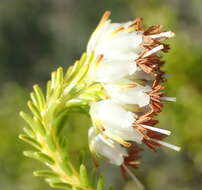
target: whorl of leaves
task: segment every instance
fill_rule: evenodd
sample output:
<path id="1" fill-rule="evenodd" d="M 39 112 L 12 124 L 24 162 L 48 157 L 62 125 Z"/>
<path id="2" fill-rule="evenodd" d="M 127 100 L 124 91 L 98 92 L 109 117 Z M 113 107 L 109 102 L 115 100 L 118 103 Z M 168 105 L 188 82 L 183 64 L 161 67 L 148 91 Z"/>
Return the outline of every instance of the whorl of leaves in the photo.
<path id="1" fill-rule="evenodd" d="M 76 61 L 74 65 L 70 67 L 64 75 L 63 68 L 59 68 L 54 72 L 52 73 L 51 80 L 47 82 L 46 93 L 44 94 L 38 85 L 34 85 L 33 91 L 30 95 L 30 99 L 28 102 L 28 106 L 31 112 L 31 113 L 20 112 L 20 116 L 29 124 L 24 129 L 24 134 L 19 135 L 19 138 L 33 146 L 35 150 L 24 151 L 25 156 L 36 159 L 44 163 L 49 168 L 46 170 L 42 170 L 34 171 L 34 176 L 41 176 L 47 178 L 44 180 L 49 183 L 51 187 L 65 189 L 72 189 L 77 190 L 81 189 L 86 190 L 104 190 L 104 179 L 102 175 L 98 176 L 97 172 L 90 171 L 89 173 L 81 158 L 80 166 L 79 168 L 74 165 L 71 160 L 71 156 L 68 151 L 68 143 L 65 143 L 68 139 L 62 135 L 63 120 L 73 108 L 78 107 L 86 108 L 91 101 L 95 101 L 101 97 L 99 84 L 91 82 L 88 79 L 89 66 L 95 61 L 93 54 L 89 55 L 84 53 L 80 60 Z"/>

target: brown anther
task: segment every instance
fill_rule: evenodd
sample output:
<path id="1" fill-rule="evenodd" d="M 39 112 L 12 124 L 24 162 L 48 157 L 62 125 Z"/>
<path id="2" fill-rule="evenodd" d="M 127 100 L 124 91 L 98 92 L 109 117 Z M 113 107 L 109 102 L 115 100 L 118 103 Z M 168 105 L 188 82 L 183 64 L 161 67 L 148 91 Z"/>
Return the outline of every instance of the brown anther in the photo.
<path id="1" fill-rule="evenodd" d="M 141 30 L 142 25 L 141 27 L 142 19 L 143 18 L 139 18 L 135 19 L 133 24 L 135 28 L 136 32 L 137 31 Z"/>
<path id="2" fill-rule="evenodd" d="M 105 21 L 106 23 L 106 19 L 107 21 L 109 17 L 110 17 L 111 13 L 110 11 L 106 11 L 103 15 L 98 25 L 99 26 L 103 24 Z"/>
<path id="3" fill-rule="evenodd" d="M 112 30 L 112 35 L 114 35 L 124 30 L 124 28 L 125 27 L 121 26 L 117 28 L 113 31 Z"/>
<path id="4" fill-rule="evenodd" d="M 162 28 L 162 26 L 160 25 L 154 25 L 156 26 L 152 26 L 147 29 L 144 33 L 144 35 L 149 35 L 161 33 L 160 32 Z"/>
<path id="5" fill-rule="evenodd" d="M 96 59 L 95 63 L 96 65 L 100 63 L 104 57 L 104 55 L 99 55 Z"/>
<path id="6" fill-rule="evenodd" d="M 139 152 L 143 150 L 143 149 L 138 147 L 137 145 L 133 145 L 130 149 L 129 147 L 128 154 L 128 156 L 124 158 L 124 163 L 126 166 L 130 166 L 136 168 L 139 166 L 140 162 L 136 160 L 138 160 L 140 158 L 139 153 Z M 123 171 L 125 171 L 124 169 Z"/>

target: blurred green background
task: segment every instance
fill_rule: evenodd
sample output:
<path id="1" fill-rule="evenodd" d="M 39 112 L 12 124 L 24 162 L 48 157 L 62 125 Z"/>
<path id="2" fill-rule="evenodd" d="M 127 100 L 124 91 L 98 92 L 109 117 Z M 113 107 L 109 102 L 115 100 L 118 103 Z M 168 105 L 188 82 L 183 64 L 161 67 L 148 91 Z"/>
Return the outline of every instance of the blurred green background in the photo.
<path id="1" fill-rule="evenodd" d="M 18 115 L 19 110 L 26 109 L 26 103 L 33 84 L 38 83 L 44 87 L 50 76 L 50 72 L 60 66 L 66 67 L 80 57 L 86 46 L 89 36 L 94 29 L 104 11 L 112 10 L 112 18 L 114 22 L 121 22 L 133 19 L 135 17 L 142 17 L 146 26 L 157 24 L 163 24 L 164 28 L 174 31 L 177 36 L 173 39 L 169 40 L 172 50 L 163 58 L 168 62 L 163 69 L 171 75 L 166 84 L 168 96 L 177 96 L 177 103 L 167 103 L 163 112 L 159 117 L 160 121 L 159 127 L 170 129 L 173 134 L 166 140 L 183 148 L 180 153 L 163 148 L 156 154 L 146 150 L 142 155 L 142 165 L 135 172 L 148 190 L 202 190 L 202 51 L 202 0 L 196 0 L 91 0 L 0 0 L 0 81 L 1 85 L 0 94 L 0 190 L 47 190 L 51 189 L 42 179 L 38 179 L 32 176 L 32 171 L 43 166 L 36 161 L 23 157 L 22 151 L 30 147 L 18 139 L 18 135 L 22 130 L 24 123 Z M 102 169 L 105 170 L 107 181 L 115 184 L 121 189 L 134 189 L 131 182 L 124 183 L 120 175 L 115 175 L 117 168 L 107 166 Z M 71 128 L 71 137 L 76 147 L 80 147 L 78 140 L 81 136 L 86 139 L 86 128 L 75 129 Z M 86 119 L 84 115 L 81 122 Z"/>

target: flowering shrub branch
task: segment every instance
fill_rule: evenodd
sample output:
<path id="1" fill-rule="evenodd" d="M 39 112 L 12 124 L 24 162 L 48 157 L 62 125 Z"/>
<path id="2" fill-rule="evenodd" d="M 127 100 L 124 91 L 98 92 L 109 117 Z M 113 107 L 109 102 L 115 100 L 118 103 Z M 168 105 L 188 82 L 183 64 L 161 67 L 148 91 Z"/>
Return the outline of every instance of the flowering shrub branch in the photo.
<path id="1" fill-rule="evenodd" d="M 175 150 L 179 151 L 179 147 L 167 143 L 161 140 L 170 135 L 170 131 L 164 129 L 160 129 L 153 126 L 158 122 L 154 117 L 161 112 L 163 105 L 163 101 L 175 101 L 175 98 L 164 96 L 162 83 L 165 79 L 164 72 L 159 69 L 165 63 L 159 58 L 158 51 L 168 52 L 169 46 L 161 42 L 175 35 L 171 32 L 162 32 L 160 25 L 153 26 L 145 30 L 142 29 L 140 18 L 126 23 L 112 23 L 109 19 L 110 12 L 106 12 L 91 37 L 87 46 L 87 52 L 83 54 L 80 60 L 79 60 L 64 73 L 62 68 L 58 68 L 57 71 L 53 72 L 51 80 L 47 83 L 46 94 L 44 94 L 38 85 L 34 85 L 34 91 L 30 94 L 31 100 L 27 103 L 32 114 L 21 112 L 19 113 L 28 124 L 24 129 L 25 134 L 19 136 L 20 138 L 35 147 L 37 151 L 25 151 L 24 155 L 44 162 L 51 170 L 45 170 L 35 171 L 33 175 L 40 176 L 45 176 L 48 183 L 53 187 L 67 189 L 71 188 L 76 189 L 92 190 L 95 189 L 102 190 L 104 187 L 103 177 L 101 175 L 96 181 L 93 174 L 88 172 L 85 165 L 81 162 L 78 169 L 71 161 L 71 156 L 68 151 L 67 140 L 61 132 L 63 127 L 63 120 L 73 108 L 80 108 L 86 110 L 91 116 L 93 126 L 89 128 L 88 134 L 89 138 L 89 147 L 94 158 L 95 164 L 102 158 L 113 164 L 121 167 L 123 173 L 128 173 L 140 188 L 144 188 L 141 184 L 128 168 L 129 166 L 135 168 L 139 167 L 139 152 L 143 150 L 138 144 L 146 144 L 152 151 L 156 152 L 158 146 L 163 145 Z"/>
<path id="2" fill-rule="evenodd" d="M 92 63 L 93 54 L 87 55 L 84 53 L 80 60 L 76 62 L 74 66 L 69 68 L 65 75 L 62 68 L 58 68 L 55 72 L 52 73 L 52 79 L 47 83 L 46 94 L 45 96 L 38 84 L 34 86 L 34 91 L 30 94 L 31 100 L 27 102 L 32 115 L 24 112 L 20 112 L 20 116 L 29 124 L 24 129 L 25 134 L 19 136 L 21 139 L 35 147 L 37 151 L 24 151 L 24 155 L 41 161 L 47 165 L 51 170 L 41 170 L 33 172 L 35 176 L 44 176 L 51 187 L 67 189 L 71 187 L 87 190 L 97 189 L 92 185 L 97 183 L 97 188 L 101 190 L 103 187 L 103 178 L 100 176 L 97 182 L 91 180 L 90 176 L 85 166 L 82 162 L 78 171 L 72 163 L 68 150 L 67 143 L 66 144 L 67 139 L 61 133 L 62 127 L 62 122 L 72 108 L 79 106 L 85 107 L 91 101 L 96 101 L 100 94 L 95 92 L 100 89 L 99 85 L 91 83 L 87 90 L 85 82 L 85 75 L 88 70 L 89 63 Z M 94 96 L 91 94 L 97 94 Z"/>

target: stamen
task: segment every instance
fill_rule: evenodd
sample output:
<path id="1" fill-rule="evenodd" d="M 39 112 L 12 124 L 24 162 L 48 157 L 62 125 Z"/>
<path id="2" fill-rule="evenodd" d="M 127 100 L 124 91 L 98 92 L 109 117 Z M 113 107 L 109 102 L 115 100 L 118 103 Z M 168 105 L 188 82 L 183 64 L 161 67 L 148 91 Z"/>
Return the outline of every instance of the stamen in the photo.
<path id="1" fill-rule="evenodd" d="M 107 19 L 108 21 L 109 16 L 110 18 L 111 12 L 110 11 L 106 11 L 103 15 L 98 25 L 99 26 L 101 26 Z"/>
<path id="2" fill-rule="evenodd" d="M 153 54 L 163 49 L 165 47 L 162 45 L 160 45 L 154 48 L 149 51 L 148 51 L 143 55 L 143 59 L 144 58 Z"/>
<path id="3" fill-rule="evenodd" d="M 162 77 L 167 78 L 171 77 L 171 74 L 166 73 L 162 75 Z"/>
<path id="4" fill-rule="evenodd" d="M 104 56 L 105 55 L 100 55 L 96 58 L 95 63 L 97 66 L 102 60 Z"/>
<path id="5" fill-rule="evenodd" d="M 181 148 L 178 146 L 173 145 L 160 140 L 152 139 L 151 138 L 152 141 L 164 146 L 165 146 L 176 151 L 180 151 Z"/>
<path id="6" fill-rule="evenodd" d="M 171 133 L 171 131 L 163 129 L 150 126 L 146 125 L 140 125 L 143 127 L 147 129 L 161 133 L 166 135 L 170 135 Z"/>
<path id="7" fill-rule="evenodd" d="M 117 136 L 110 133 L 109 132 L 108 134 L 106 130 L 105 135 L 117 142 L 125 147 L 130 147 L 131 145 L 132 144 L 128 142 Z"/>
<path id="8" fill-rule="evenodd" d="M 137 186 L 139 190 L 144 190 L 144 187 L 137 177 L 131 172 L 125 164 L 122 165 L 125 170 L 131 178 L 135 183 Z"/>
<path id="9" fill-rule="evenodd" d="M 120 87 L 125 88 L 133 88 L 137 86 L 137 83 L 133 82 L 135 83 L 127 84 L 120 85 Z"/>
<path id="10" fill-rule="evenodd" d="M 161 38 L 165 37 L 166 38 L 170 38 L 175 36 L 175 34 L 173 32 L 169 31 L 167 32 L 163 32 L 158 34 L 150 35 L 148 36 L 153 39 Z"/>
<path id="11" fill-rule="evenodd" d="M 176 101 L 176 97 L 160 97 L 160 100 L 167 101 L 177 102 Z"/>
<path id="12" fill-rule="evenodd" d="M 114 35 L 124 30 L 124 28 L 125 27 L 121 26 L 119 27 L 113 31 L 112 31 L 111 35 Z"/>

